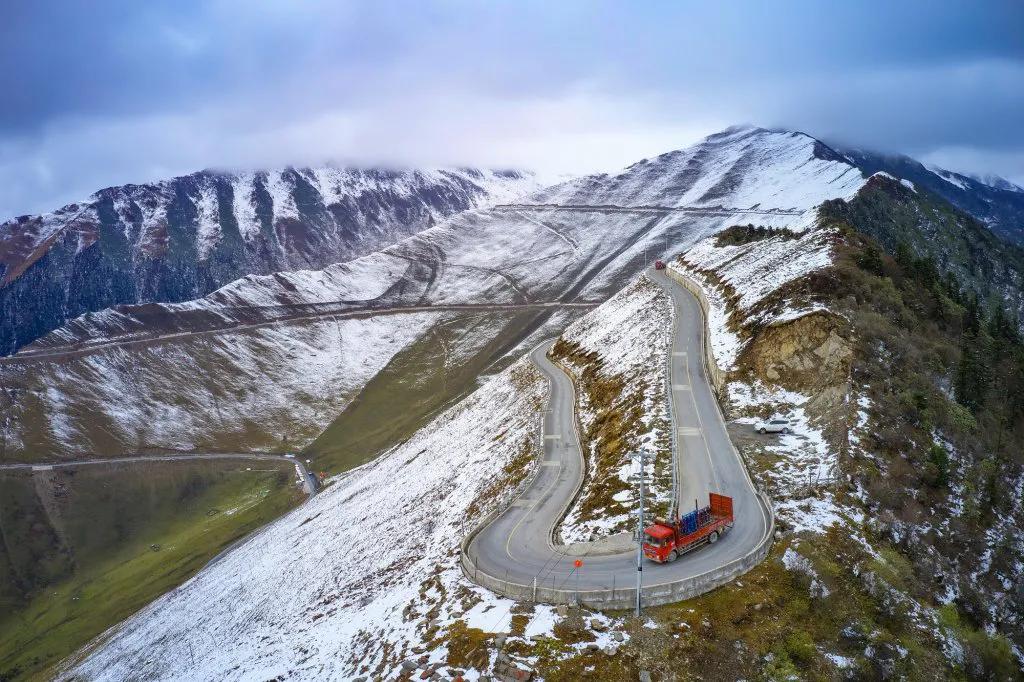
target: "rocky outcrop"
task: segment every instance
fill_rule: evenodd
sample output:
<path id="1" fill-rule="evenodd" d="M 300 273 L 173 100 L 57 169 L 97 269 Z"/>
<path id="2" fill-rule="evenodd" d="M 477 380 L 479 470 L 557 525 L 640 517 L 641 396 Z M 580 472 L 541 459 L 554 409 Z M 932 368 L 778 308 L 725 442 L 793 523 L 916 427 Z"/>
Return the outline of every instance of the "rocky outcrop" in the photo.
<path id="1" fill-rule="evenodd" d="M 792 320 L 767 326 L 752 337 L 741 357 L 741 363 L 751 369 L 757 376 L 774 384 L 816 396 L 815 400 L 827 400 L 828 389 L 845 385 L 848 380 L 853 353 L 851 344 L 846 337 L 845 320 L 822 309 Z"/>

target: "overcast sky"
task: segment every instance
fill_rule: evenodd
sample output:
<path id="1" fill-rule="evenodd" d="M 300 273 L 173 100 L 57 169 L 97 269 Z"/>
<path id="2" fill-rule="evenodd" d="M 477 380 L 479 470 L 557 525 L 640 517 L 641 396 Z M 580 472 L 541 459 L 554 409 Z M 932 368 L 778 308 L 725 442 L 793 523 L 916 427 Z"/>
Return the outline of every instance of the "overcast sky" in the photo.
<path id="1" fill-rule="evenodd" d="M 904 153 L 957 170 L 998 173 L 1024 185 L 1024 2 L 663 2 L 484 2 L 197 1 L 109 0 L 102 2 L 5 3 L 0 32 L 0 218 L 55 208 L 109 185 L 148 181 L 210 167 L 236 168 L 332 161 L 351 164 L 520 166 L 548 175 L 616 169 L 638 159 L 689 144 L 735 122 L 791 128 L 858 146 Z"/>

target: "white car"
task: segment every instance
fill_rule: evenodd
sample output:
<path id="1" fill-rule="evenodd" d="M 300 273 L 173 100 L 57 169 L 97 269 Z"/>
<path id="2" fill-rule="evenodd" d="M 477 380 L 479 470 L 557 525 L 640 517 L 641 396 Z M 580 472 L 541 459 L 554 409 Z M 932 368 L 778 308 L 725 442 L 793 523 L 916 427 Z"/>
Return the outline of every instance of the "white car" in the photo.
<path id="1" fill-rule="evenodd" d="M 757 432 L 762 434 L 769 433 L 780 433 L 787 434 L 791 432 L 791 421 L 781 418 L 773 418 L 769 420 L 756 423 L 754 427 Z"/>

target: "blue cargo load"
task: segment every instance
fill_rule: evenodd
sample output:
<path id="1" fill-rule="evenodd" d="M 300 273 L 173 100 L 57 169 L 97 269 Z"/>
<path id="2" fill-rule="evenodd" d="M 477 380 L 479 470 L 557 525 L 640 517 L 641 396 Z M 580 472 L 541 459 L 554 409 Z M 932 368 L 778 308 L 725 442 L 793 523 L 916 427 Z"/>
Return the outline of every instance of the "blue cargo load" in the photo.
<path id="1" fill-rule="evenodd" d="M 697 511 L 695 510 L 683 516 L 681 520 L 681 528 L 683 533 L 686 534 L 691 533 L 696 531 L 698 526 Z"/>

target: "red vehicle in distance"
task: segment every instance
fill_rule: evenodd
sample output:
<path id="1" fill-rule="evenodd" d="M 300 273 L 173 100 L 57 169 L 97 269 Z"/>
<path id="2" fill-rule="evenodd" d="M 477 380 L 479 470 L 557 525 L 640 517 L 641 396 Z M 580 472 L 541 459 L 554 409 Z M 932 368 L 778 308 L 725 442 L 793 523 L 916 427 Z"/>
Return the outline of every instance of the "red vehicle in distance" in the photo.
<path id="1" fill-rule="evenodd" d="M 655 523 L 644 530 L 643 553 L 647 558 L 659 563 L 671 563 L 684 553 L 705 543 L 714 544 L 733 524 L 733 498 L 715 493 L 710 493 L 708 506 L 696 509 L 672 522 L 661 519 L 655 519 Z"/>
<path id="2" fill-rule="evenodd" d="M 654 268 L 657 270 L 663 270 L 666 268 L 666 264 L 661 260 L 656 260 L 654 264 Z"/>

